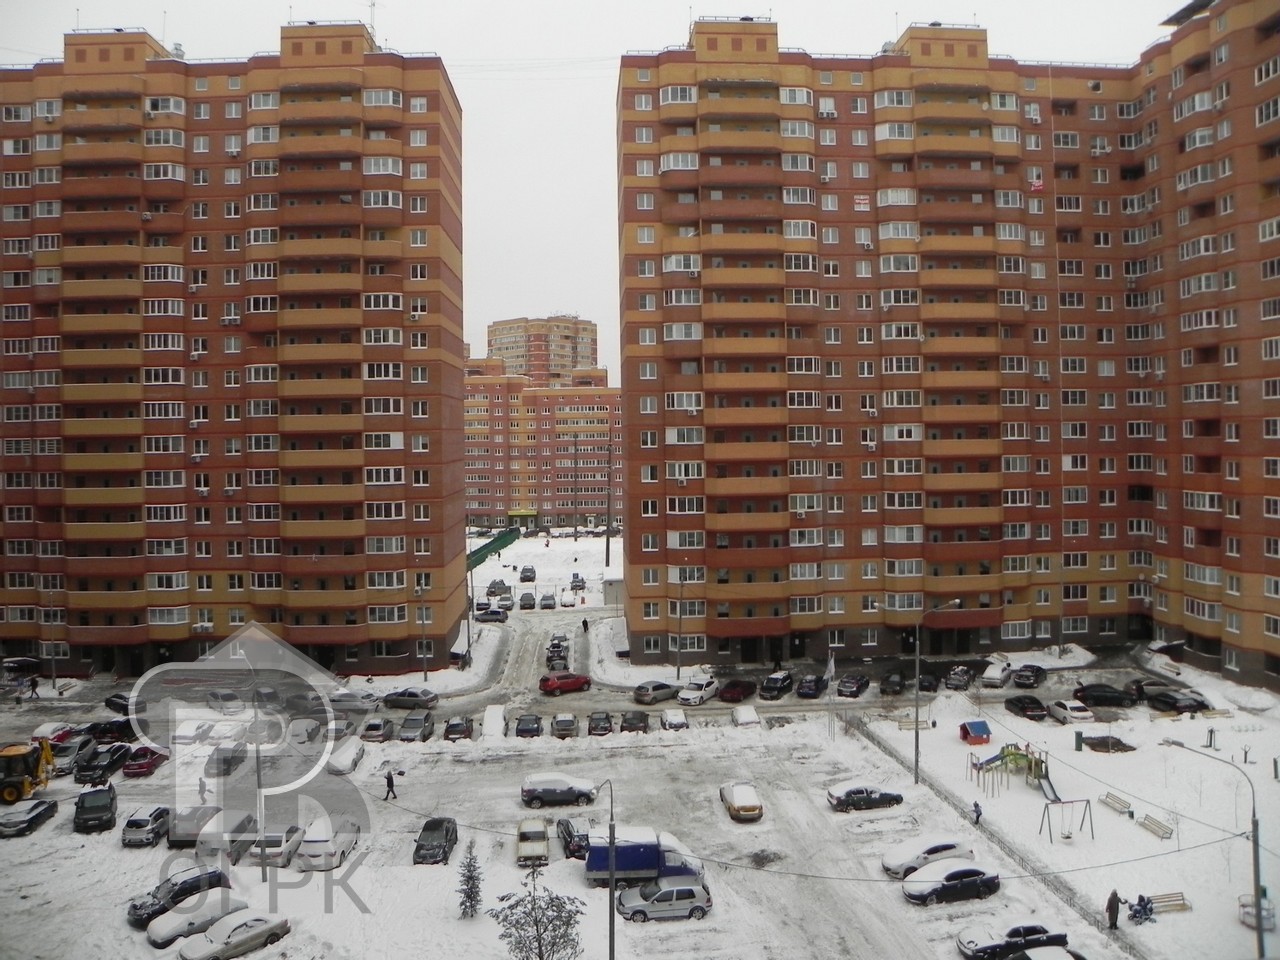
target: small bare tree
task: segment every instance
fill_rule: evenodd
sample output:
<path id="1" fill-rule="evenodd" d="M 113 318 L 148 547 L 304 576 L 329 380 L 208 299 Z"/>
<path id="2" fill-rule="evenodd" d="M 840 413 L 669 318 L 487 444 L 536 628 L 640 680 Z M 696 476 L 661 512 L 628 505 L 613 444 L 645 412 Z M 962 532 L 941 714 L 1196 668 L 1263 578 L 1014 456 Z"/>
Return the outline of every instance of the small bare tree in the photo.
<path id="1" fill-rule="evenodd" d="M 487 911 L 501 926 L 500 939 L 505 943 L 512 960 L 575 960 L 583 954 L 578 932 L 580 918 L 584 911 L 584 902 L 578 898 L 560 895 L 538 885 L 540 871 L 535 865 L 521 883 L 525 893 L 506 893 L 498 898 L 502 906 Z"/>
<path id="2" fill-rule="evenodd" d="M 477 913 L 481 903 L 481 872 L 475 852 L 475 842 L 472 838 L 468 843 L 465 857 L 460 867 L 460 886 L 458 890 L 460 897 L 460 914 L 462 918 L 473 918 Z"/>

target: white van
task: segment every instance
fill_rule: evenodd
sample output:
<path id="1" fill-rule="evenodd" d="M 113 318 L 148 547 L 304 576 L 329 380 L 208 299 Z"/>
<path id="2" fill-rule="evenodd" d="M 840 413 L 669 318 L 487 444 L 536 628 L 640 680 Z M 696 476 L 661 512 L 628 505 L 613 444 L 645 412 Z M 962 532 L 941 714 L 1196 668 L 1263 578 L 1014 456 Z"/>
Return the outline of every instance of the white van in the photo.
<path id="1" fill-rule="evenodd" d="M 333 749 L 325 765 L 327 772 L 337 775 L 347 775 L 354 771 L 365 755 L 365 742 L 351 736 L 338 742 Z"/>
<path id="2" fill-rule="evenodd" d="M 326 871 L 341 866 L 359 843 L 361 829 L 351 816 L 342 812 L 319 816 L 306 826 L 303 839 L 293 859 L 301 871 Z"/>
<path id="3" fill-rule="evenodd" d="M 257 839 L 257 821 L 255 815 L 243 811 L 221 810 L 201 830 L 195 844 L 195 855 L 202 859 L 215 859 L 225 855 L 231 864 L 235 866 Z"/>

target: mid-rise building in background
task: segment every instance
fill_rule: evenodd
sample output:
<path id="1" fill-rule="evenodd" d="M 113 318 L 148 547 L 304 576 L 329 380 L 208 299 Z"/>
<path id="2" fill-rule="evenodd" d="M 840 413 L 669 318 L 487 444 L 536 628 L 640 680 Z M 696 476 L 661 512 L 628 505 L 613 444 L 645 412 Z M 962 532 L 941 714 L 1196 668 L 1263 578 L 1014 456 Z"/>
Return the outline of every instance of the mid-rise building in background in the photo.
<path id="1" fill-rule="evenodd" d="M 407 57 L 381 50 L 362 24 L 294 24 L 281 30 L 281 51 L 240 61 L 187 63 L 144 32 L 78 31 L 66 36 L 64 60 L 0 72 L 3 389 L 3 566 L 0 633 L 6 655 L 55 654 L 58 673 L 139 672 L 159 661 L 193 658 L 250 621 L 259 621 L 321 663 L 349 673 L 444 665 L 465 614 L 461 409 L 463 375 L 460 108 L 442 61 L 432 55 Z"/>
<path id="2" fill-rule="evenodd" d="M 527 376 L 534 386 L 568 385 L 573 382 L 579 370 L 598 367 L 598 344 L 597 325 L 573 315 L 557 315 L 540 319 L 517 318 L 491 323 L 488 328 L 488 357 L 504 360 L 508 374 Z"/>
<path id="3" fill-rule="evenodd" d="M 815 56 L 779 46 L 778 24 L 753 18 L 696 20 L 686 46 L 622 57 L 619 87 L 626 608 L 632 660 L 728 664 L 901 654 L 919 635 L 925 653 L 968 655 L 1073 642 L 1183 644 L 1188 662 L 1252 683 L 1280 684 L 1280 321 L 1280 16 L 1273 2 L 1189 3 L 1167 23 L 1174 31 L 1124 67 L 1031 63 L 989 55 L 983 28 L 917 23 L 872 56 Z"/>

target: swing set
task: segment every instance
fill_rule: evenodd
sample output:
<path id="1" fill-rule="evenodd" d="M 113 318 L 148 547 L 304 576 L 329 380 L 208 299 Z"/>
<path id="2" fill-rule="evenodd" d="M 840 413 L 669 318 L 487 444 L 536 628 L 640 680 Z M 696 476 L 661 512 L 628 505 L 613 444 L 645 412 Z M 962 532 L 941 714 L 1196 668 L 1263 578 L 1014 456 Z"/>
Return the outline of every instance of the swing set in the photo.
<path id="1" fill-rule="evenodd" d="M 1093 823 L 1091 802 L 1088 798 L 1077 800 L 1065 800 L 1049 801 L 1044 804 L 1039 833 L 1043 835 L 1047 826 L 1050 842 L 1054 843 L 1053 816 L 1053 808 L 1059 808 L 1059 818 L 1060 836 L 1062 840 L 1069 841 L 1073 839 L 1074 808 L 1078 805 L 1082 805 L 1081 819 L 1075 829 L 1082 830 L 1087 820 L 1091 839 L 1096 839 Z"/>

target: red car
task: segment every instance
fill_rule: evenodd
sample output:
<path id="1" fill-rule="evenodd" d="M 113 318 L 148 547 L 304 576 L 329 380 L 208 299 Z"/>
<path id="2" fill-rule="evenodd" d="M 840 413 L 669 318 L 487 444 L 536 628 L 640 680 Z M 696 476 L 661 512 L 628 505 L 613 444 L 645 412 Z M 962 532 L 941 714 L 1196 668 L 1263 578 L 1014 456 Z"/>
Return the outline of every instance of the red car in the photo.
<path id="1" fill-rule="evenodd" d="M 146 746 L 141 746 L 134 749 L 123 768 L 124 777 L 140 777 L 149 776 L 155 772 L 158 767 L 169 759 L 168 754 L 162 751 Z"/>
<path id="2" fill-rule="evenodd" d="M 755 694 L 757 689 L 757 684 L 751 680 L 739 679 L 731 679 L 720 688 L 718 696 L 722 702 L 731 703 L 738 703 Z"/>
<path id="3" fill-rule="evenodd" d="M 591 679 L 588 675 L 575 673 L 568 671 L 555 671 L 542 675 L 539 682 L 539 688 L 542 693 L 557 696 L 564 692 L 571 692 L 581 690 L 589 690 L 591 685 Z"/>

